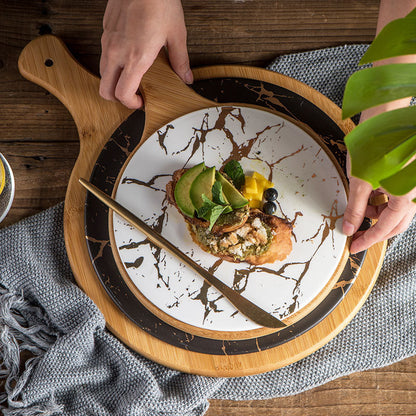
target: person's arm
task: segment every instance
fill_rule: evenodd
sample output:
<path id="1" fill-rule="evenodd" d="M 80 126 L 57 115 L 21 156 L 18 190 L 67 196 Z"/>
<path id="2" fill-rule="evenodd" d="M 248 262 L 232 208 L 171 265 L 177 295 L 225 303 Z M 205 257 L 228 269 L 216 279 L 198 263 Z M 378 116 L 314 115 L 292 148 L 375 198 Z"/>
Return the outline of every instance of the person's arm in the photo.
<path id="1" fill-rule="evenodd" d="M 351 252 L 354 253 L 365 250 L 374 244 L 392 237 L 406 230 L 416 213 L 416 204 L 412 202 L 416 195 L 416 189 L 405 195 L 400 197 L 388 195 L 389 199 L 388 203 L 375 207 L 368 204 L 370 196 L 385 192 L 381 190 L 373 191 L 371 185 L 367 182 L 355 177 L 349 176 L 350 184 L 350 192 L 348 204 L 344 215 L 343 230 L 346 235 L 355 235 L 351 247 Z M 416 0 L 381 0 L 377 29 L 377 35 L 384 26 L 393 20 L 404 17 L 416 7 Z M 386 111 L 408 106 L 410 102 L 410 97 L 391 102 L 363 111 L 360 120 L 362 122 L 371 117 Z M 394 63 L 403 63 L 416 62 L 416 55 L 397 57 L 375 62 L 375 66 Z M 371 218 L 378 219 L 377 223 L 365 232 L 357 232 L 365 216 Z"/>
<path id="2" fill-rule="evenodd" d="M 189 63 L 186 42 L 186 30 L 181 2 L 180 0 L 108 0 L 103 22 L 102 49 L 100 64 L 101 79 L 99 92 L 102 97 L 109 100 L 119 101 L 129 108 L 138 108 L 142 106 L 142 98 L 137 93 L 142 77 L 154 61 L 161 48 L 167 46 L 170 62 L 176 73 L 188 84 L 193 83 L 193 78 Z"/>

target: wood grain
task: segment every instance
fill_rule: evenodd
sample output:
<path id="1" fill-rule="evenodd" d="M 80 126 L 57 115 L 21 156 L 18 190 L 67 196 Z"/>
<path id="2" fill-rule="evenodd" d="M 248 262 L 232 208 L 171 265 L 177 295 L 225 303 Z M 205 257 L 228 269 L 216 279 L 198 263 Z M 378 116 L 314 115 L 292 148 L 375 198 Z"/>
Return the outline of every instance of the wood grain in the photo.
<path id="1" fill-rule="evenodd" d="M 79 149 L 76 127 L 68 111 L 56 98 L 38 86 L 23 79 L 17 71 L 17 58 L 22 48 L 31 40 L 42 33 L 54 33 L 62 38 L 79 62 L 98 75 L 102 15 L 106 0 L 89 1 L 87 14 L 85 1 L 31 0 L 0 0 L 0 149 L 11 162 L 17 181 L 17 195 L 11 211 L 1 226 L 5 226 L 63 200 L 68 179 Z M 228 0 L 205 0 L 202 5 L 201 0 L 183 0 L 188 30 L 188 42 L 192 66 L 231 63 L 264 65 L 280 54 L 353 43 L 368 43 L 374 37 L 379 0 L 339 1 L 308 0 L 298 1 L 249 0 L 240 2 Z M 232 415 L 308 415 L 312 416 L 337 414 L 345 416 L 389 415 L 400 416 L 416 414 L 416 357 L 383 368 L 355 374 L 330 382 L 323 386 L 291 397 L 255 402 L 212 401 L 207 416 Z M 53 193 L 49 192 L 43 178 L 53 171 L 56 184 Z M 225 8 L 232 9 L 232 13 L 224 13 Z"/>
<path id="2" fill-rule="evenodd" d="M 190 373 L 218 377 L 234 377 L 266 372 L 297 361 L 323 346 L 343 329 L 361 307 L 374 285 L 384 256 L 385 244 L 380 243 L 370 248 L 355 283 L 338 306 L 324 319 L 312 329 L 288 342 L 276 347 L 248 354 L 232 355 L 207 355 L 179 348 L 161 341 L 138 327 L 119 310 L 105 292 L 93 268 L 86 245 L 84 218 L 85 190 L 79 185 L 78 178 L 89 178 L 96 159 L 113 131 L 131 112 L 117 103 L 105 101 L 98 95 L 98 78 L 89 73 L 75 61 L 59 38 L 51 35 L 46 35 L 32 41 L 24 48 L 19 57 L 18 66 L 22 75 L 53 93 L 69 110 L 77 126 L 80 140 L 80 152 L 70 177 L 65 200 L 64 221 L 65 242 L 73 273 L 78 284 L 93 300 L 104 315 L 108 328 L 125 343 L 148 358 L 173 368 Z M 142 91 L 145 102 L 146 119 L 142 141 L 166 123 L 191 111 L 212 105 L 211 102 L 199 96 L 181 82 L 169 67 L 165 56 L 162 52 L 143 79 Z M 255 67 L 241 66 L 215 66 L 195 71 L 196 78 L 241 77 L 269 82 L 291 90 L 314 104 L 327 114 L 346 134 L 355 127 L 350 120 L 341 120 L 341 110 L 324 96 L 306 85 L 291 78 Z"/>
<path id="3" fill-rule="evenodd" d="M 205 416 L 217 416 L 221 415 L 234 416 L 322 416 L 331 416 L 335 415 L 348 416 L 414 416 L 416 412 L 416 364 L 414 358 L 409 358 L 399 363 L 383 368 L 349 375 L 330 382 L 324 385 L 293 396 L 257 401 L 245 401 L 211 400 L 209 409 Z"/>
<path id="4" fill-rule="evenodd" d="M 306 0 L 301 1 L 253 0 L 240 1 L 224 0 L 183 0 L 188 33 L 188 42 L 191 65 L 195 67 L 203 65 L 237 63 L 264 66 L 280 54 L 351 43 L 370 42 L 374 36 L 379 0 L 340 1 Z M 106 0 L 99 0 L 89 3 L 87 14 L 85 0 L 66 1 L 48 0 L 0 0 L 0 118 L 0 146 L 3 150 L 9 144 L 19 143 L 26 144 L 36 154 L 36 147 L 46 142 L 73 142 L 77 147 L 78 139 L 76 127 L 67 109 L 52 95 L 38 86 L 23 79 L 17 69 L 17 60 L 20 52 L 29 41 L 42 34 L 52 33 L 62 38 L 77 60 L 94 74 L 98 75 L 102 21 Z M 6 226 L 64 199 L 65 189 L 61 188 L 52 199 L 39 190 L 36 198 L 32 196 L 28 205 L 28 199 L 19 183 L 32 181 L 35 187 L 50 170 L 52 159 L 39 163 L 36 171 L 26 170 L 26 157 L 13 157 L 12 168 L 18 172 L 16 198 L 9 214 L 1 226 Z M 77 152 L 68 150 L 64 144 L 62 148 L 68 154 L 68 165 L 75 162 Z M 67 178 L 70 171 L 69 167 L 60 177 Z M 1 151 L 9 158 L 6 150 Z M 61 169 L 58 163 L 55 168 Z"/>

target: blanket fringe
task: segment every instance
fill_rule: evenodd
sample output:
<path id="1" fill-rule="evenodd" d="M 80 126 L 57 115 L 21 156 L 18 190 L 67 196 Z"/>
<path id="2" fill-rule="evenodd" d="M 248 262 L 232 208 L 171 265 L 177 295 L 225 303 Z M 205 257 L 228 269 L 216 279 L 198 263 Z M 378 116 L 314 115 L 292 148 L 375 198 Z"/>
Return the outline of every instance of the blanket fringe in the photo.
<path id="1" fill-rule="evenodd" d="M 42 309 L 26 301 L 22 295 L 15 294 L 0 286 L 0 385 L 3 384 L 3 388 L 0 394 L 0 411 L 6 416 L 47 416 L 62 413 L 63 407 L 56 404 L 54 396 L 50 397 L 48 403 L 41 405 L 27 405 L 19 395 L 27 383 L 34 369 L 45 353 L 54 343 L 59 334 L 51 329 L 50 320 Z M 26 360 L 24 371 L 20 369 L 21 354 L 24 350 L 29 351 L 34 356 Z"/>

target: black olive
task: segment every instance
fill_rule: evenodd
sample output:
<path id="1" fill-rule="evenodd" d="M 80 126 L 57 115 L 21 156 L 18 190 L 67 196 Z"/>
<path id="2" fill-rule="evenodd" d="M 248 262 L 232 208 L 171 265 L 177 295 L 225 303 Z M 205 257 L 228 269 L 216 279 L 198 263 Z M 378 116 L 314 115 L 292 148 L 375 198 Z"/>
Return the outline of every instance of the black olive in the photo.
<path id="1" fill-rule="evenodd" d="M 263 206 L 263 212 L 269 215 L 273 215 L 275 212 L 277 208 L 277 207 L 275 203 L 271 201 L 267 201 Z"/>
<path id="2" fill-rule="evenodd" d="M 278 191 L 274 188 L 267 188 L 264 193 L 264 197 L 266 200 L 267 201 L 273 201 L 277 199 L 278 195 Z"/>

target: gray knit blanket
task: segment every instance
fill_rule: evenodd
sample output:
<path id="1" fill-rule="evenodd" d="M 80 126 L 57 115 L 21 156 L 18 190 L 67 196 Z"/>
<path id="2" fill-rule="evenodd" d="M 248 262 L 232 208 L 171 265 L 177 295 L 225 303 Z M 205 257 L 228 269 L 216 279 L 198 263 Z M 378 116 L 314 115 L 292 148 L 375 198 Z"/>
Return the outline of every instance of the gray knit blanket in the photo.
<path id="1" fill-rule="evenodd" d="M 61 204 L 0 231 L 0 378 L 5 382 L 4 391 L 0 393 L 0 410 L 6 415 L 135 415 L 146 416 L 179 415 L 188 416 L 205 414 L 209 404 L 208 399 L 257 400 L 297 394 L 349 373 L 385 366 L 416 354 L 416 223 L 390 243 L 379 278 L 369 298 L 351 323 L 333 340 L 316 352 L 300 361 L 281 369 L 259 375 L 228 379 L 203 377 L 181 373 L 152 362 L 129 349 L 106 330 L 104 318 L 96 306 L 75 284 L 65 251 L 63 232 L 63 205 Z M 319 90 L 340 106 L 346 80 L 357 68 L 357 62 L 366 49 L 366 45 L 354 45 L 280 57 L 269 68 L 299 79 Z M 32 357 L 19 369 L 20 355 L 23 350 L 30 350 Z"/>

